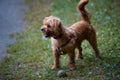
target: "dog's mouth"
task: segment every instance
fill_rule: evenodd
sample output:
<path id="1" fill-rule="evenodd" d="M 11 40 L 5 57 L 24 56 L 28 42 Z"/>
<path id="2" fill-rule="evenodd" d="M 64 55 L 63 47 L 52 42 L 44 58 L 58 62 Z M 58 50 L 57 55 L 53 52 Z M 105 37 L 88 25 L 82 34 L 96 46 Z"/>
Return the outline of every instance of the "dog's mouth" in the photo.
<path id="1" fill-rule="evenodd" d="M 43 36 L 47 38 L 48 37 L 52 37 L 53 33 L 54 32 L 43 32 Z"/>
<path id="2" fill-rule="evenodd" d="M 50 34 L 47 33 L 43 33 L 43 36 L 46 37 L 50 37 Z"/>

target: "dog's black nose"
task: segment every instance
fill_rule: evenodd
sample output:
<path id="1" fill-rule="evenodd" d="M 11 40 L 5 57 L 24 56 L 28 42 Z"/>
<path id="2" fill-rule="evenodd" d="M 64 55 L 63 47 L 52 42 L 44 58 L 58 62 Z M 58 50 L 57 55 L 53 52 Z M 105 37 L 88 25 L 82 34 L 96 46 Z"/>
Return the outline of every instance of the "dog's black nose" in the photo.
<path id="1" fill-rule="evenodd" d="M 43 28 L 41 28 L 41 31 L 44 32 L 46 30 Z"/>

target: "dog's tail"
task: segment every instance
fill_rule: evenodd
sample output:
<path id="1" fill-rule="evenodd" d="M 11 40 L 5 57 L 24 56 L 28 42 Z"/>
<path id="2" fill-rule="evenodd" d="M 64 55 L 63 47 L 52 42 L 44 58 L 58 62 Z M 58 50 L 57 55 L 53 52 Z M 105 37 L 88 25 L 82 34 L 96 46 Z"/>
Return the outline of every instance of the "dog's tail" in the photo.
<path id="1" fill-rule="evenodd" d="M 85 5 L 90 1 L 88 0 L 81 0 L 78 4 L 78 10 L 81 14 L 81 16 L 82 20 L 87 21 L 89 24 L 90 22 L 90 18 L 88 13 L 86 9 L 85 10 Z"/>

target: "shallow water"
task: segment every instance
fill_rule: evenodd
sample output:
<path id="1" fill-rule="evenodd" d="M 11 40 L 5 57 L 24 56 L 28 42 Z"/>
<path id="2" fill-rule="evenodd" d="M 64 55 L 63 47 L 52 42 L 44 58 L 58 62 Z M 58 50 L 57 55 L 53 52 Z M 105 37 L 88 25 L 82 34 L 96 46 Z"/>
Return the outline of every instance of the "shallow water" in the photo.
<path id="1" fill-rule="evenodd" d="M 25 6 L 21 4 L 25 1 L 23 0 L 0 0 L 0 63 L 4 57 L 5 56 L 9 54 L 6 52 L 8 45 L 9 44 L 13 43 L 14 41 L 15 43 L 15 39 L 11 39 L 10 37 L 10 33 L 11 34 L 22 31 L 25 23 L 23 20 L 24 14 L 23 10 L 25 9 Z"/>

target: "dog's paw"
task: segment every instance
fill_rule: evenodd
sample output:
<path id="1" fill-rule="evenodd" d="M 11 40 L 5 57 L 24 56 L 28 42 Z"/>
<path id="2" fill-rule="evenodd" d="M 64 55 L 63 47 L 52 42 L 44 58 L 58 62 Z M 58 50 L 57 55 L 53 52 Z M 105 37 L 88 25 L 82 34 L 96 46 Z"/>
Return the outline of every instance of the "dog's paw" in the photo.
<path id="1" fill-rule="evenodd" d="M 70 70 L 76 70 L 77 69 L 75 65 L 73 64 L 72 63 L 69 67 Z"/>
<path id="2" fill-rule="evenodd" d="M 82 57 L 76 57 L 76 60 L 82 60 L 84 58 Z"/>

